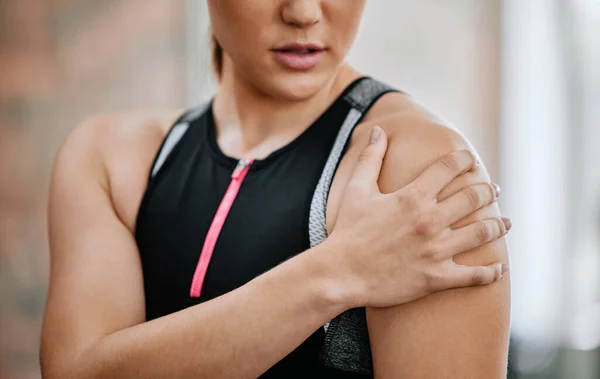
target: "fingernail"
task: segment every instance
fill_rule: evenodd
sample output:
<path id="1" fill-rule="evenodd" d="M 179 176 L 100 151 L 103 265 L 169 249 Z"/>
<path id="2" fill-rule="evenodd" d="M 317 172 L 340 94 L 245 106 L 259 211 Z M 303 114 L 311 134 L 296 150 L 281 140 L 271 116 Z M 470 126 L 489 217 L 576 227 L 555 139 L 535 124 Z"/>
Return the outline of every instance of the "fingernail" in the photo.
<path id="1" fill-rule="evenodd" d="M 498 199 L 501 193 L 501 189 L 499 185 L 495 183 L 492 183 L 492 185 L 494 189 L 495 193 L 495 198 Z"/>
<path id="2" fill-rule="evenodd" d="M 372 144 L 376 143 L 379 139 L 381 135 L 381 128 L 377 125 L 373 128 L 370 140 L 370 144 Z"/>
<path id="3" fill-rule="evenodd" d="M 504 275 L 509 271 L 508 266 L 505 264 L 501 264 L 499 268 L 500 268 L 500 273 L 497 279 L 498 281 L 503 279 Z"/>
<path id="4" fill-rule="evenodd" d="M 512 227 L 512 223 L 510 219 L 506 217 L 502 217 L 502 220 L 505 226 L 506 231 L 509 231 Z"/>

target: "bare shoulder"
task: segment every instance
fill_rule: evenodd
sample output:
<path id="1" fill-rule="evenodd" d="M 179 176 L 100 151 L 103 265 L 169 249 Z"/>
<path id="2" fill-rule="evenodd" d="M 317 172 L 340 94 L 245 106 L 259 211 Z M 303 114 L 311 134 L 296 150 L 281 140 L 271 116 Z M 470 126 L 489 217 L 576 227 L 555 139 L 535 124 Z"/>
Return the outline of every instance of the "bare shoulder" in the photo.
<path id="1" fill-rule="evenodd" d="M 382 97 L 371 109 L 365 118 L 355 129 L 351 138 L 348 149 L 341 162 L 332 184 L 327 213 L 327 222 L 330 232 L 334 226 L 341 195 L 351 176 L 360 154 L 367 145 L 373 127 L 378 124 L 386 133 L 388 140 L 388 148 L 380 176 L 379 185 L 382 192 L 392 192 L 414 180 L 431 164 L 444 155 L 455 150 L 464 149 L 475 150 L 463 134 L 454 126 L 430 112 L 410 97 L 400 93 L 389 93 Z M 489 177 L 483 164 L 480 169 L 466 175 L 442 193 L 441 198 L 470 183 L 488 181 Z"/>
<path id="2" fill-rule="evenodd" d="M 183 110 L 166 110 L 162 111 L 132 111 L 92 116 L 83 121 L 73 129 L 63 143 L 55 158 L 53 173 L 53 186 L 80 181 L 93 181 L 108 193 L 121 220 L 129 227 L 133 227 L 138 205 L 144 190 L 151 164 L 158 149 L 173 122 L 181 114 Z"/>
<path id="3" fill-rule="evenodd" d="M 388 136 L 389 145 L 382 179 L 392 178 L 392 174 L 387 176 L 386 171 L 394 170 L 393 178 L 396 184 L 407 183 L 414 179 L 428 166 L 442 156 L 454 150 L 463 149 L 476 150 L 458 128 L 434 114 L 408 96 L 397 93 L 382 97 L 374 106 L 363 122 L 357 127 L 350 144 L 350 148 L 354 154 L 359 154 L 367 143 L 373 126 L 377 125 L 381 126 Z M 391 187 L 385 181 L 379 184 L 384 187 Z M 485 168 L 478 173 L 486 177 Z"/>
<path id="4" fill-rule="evenodd" d="M 76 126 L 68 136 L 61 147 L 58 156 L 66 154 L 83 154 L 90 158 L 98 158 L 97 154 L 104 155 L 112 153 L 123 145 L 143 145 L 147 142 L 163 138 L 171 124 L 180 113 L 180 111 L 126 111 L 118 113 L 94 115 L 85 119 Z"/>
<path id="5" fill-rule="evenodd" d="M 391 377 L 428 377 L 495 378 L 506 377 L 506 364 L 510 317 L 510 279 L 507 275 L 503 280 L 486 287 L 474 287 L 448 290 L 433 294 L 419 300 L 391 308 L 367 308 L 367 320 L 375 370 Z M 417 177 L 430 165 L 446 154 L 458 149 L 468 149 L 475 151 L 463 134 L 448 122 L 440 119 L 409 98 L 396 94 L 384 97 L 374 107 L 363 124 L 359 125 L 352 139 L 349 154 L 344 157 L 348 176 L 355 165 L 359 155 L 367 144 L 373 125 L 381 125 L 388 137 L 388 147 L 379 179 L 379 188 L 383 193 L 393 192 L 405 186 Z M 486 265 L 496 262 L 508 263 L 508 251 L 505 239 L 501 238 L 457 255 L 453 258 L 456 263 L 466 265 Z M 477 169 L 457 177 L 438 196 L 438 200 L 442 200 L 467 186 L 490 181 L 483 163 Z M 499 206 L 495 203 L 466 216 L 451 227 L 455 230 L 470 223 L 500 216 Z"/>

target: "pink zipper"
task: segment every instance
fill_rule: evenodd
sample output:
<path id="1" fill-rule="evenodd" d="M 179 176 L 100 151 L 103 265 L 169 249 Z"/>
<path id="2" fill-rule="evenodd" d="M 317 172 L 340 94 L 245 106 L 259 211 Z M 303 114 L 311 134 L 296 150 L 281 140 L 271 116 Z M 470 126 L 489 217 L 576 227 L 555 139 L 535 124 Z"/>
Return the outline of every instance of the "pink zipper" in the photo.
<path id="1" fill-rule="evenodd" d="M 204 280 L 213 251 L 227 216 L 245 178 L 254 159 L 241 159 L 231 176 L 232 179 L 224 196 L 218 208 L 207 234 L 193 278 L 190 291 L 190 296 L 195 298 L 200 297 L 202 287 Z"/>

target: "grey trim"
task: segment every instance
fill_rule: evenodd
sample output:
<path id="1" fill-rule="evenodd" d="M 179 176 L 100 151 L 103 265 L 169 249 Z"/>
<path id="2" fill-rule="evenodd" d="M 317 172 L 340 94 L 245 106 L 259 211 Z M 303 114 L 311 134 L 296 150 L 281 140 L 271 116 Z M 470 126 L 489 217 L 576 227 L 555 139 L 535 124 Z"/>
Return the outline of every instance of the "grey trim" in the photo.
<path id="1" fill-rule="evenodd" d="M 156 160 L 151 172 L 151 178 L 153 178 L 158 172 L 165 162 L 169 155 L 188 129 L 189 129 L 189 123 L 186 122 L 177 124 L 172 128 L 164 142 L 160 152 Z"/>
<path id="2" fill-rule="evenodd" d="M 185 122 L 190 123 L 201 116 L 207 109 L 210 105 L 212 101 L 207 101 L 201 105 L 191 110 L 186 114 L 183 117 L 180 121 L 181 122 Z"/>
<path id="3" fill-rule="evenodd" d="M 318 183 L 311 202 L 309 217 L 309 238 L 311 247 L 317 246 L 328 237 L 326 221 L 327 202 L 331 184 L 345 148 L 355 127 L 363 116 L 378 98 L 385 93 L 393 91 L 391 87 L 372 79 L 368 78 L 358 83 L 343 99 L 352 106 L 337 136 Z M 366 318 L 365 307 L 347 310 L 324 325 L 325 333 L 325 343 L 320 352 L 320 361 L 327 366 L 346 371 L 359 373 L 368 375 L 373 373 L 372 358 Z"/>
<path id="4" fill-rule="evenodd" d="M 188 111 L 178 119 L 167 135 L 163 143 L 153 166 L 150 179 L 154 178 L 166 161 L 171 152 L 190 127 L 190 123 L 201 116 L 207 109 L 212 102 L 208 101 L 199 106 Z"/>
<path id="5" fill-rule="evenodd" d="M 365 313 L 365 308 L 356 308 L 347 311 L 324 324 L 325 336 L 325 342 L 320 354 L 320 359 L 326 366 L 348 371 L 368 374 L 372 374 L 372 360 Z M 309 238 L 311 247 L 317 246 L 328 237 L 326 219 L 327 201 L 331 184 L 345 147 L 355 127 L 364 114 L 352 107 L 338 134 L 314 193 L 310 208 L 309 221 Z"/>
<path id="6" fill-rule="evenodd" d="M 355 109 L 364 114 L 371 105 L 383 94 L 392 90 L 392 88 L 383 83 L 373 79 L 368 78 L 363 80 L 345 96 L 345 100 Z"/>
<path id="7" fill-rule="evenodd" d="M 354 372 L 368 375 L 373 373 L 372 356 L 367 324 L 366 317 L 366 308 L 362 307 L 348 310 L 332 320 L 329 328 L 326 334 L 324 345 L 320 352 L 319 357 L 321 361 L 324 365 L 346 371 Z"/>
<path id="8" fill-rule="evenodd" d="M 326 215 L 326 207 L 328 195 L 331 183 L 345 146 L 357 122 L 362 117 L 362 113 L 355 109 L 351 109 L 344 122 L 338 134 L 314 193 L 311 204 L 309 219 L 309 236 L 311 248 L 321 243 L 327 238 Z"/>
<path id="9" fill-rule="evenodd" d="M 331 183 L 344 148 L 358 120 L 362 117 L 361 113 L 354 109 L 351 109 L 342 126 L 338 134 L 312 198 L 309 217 L 309 238 L 311 247 L 316 246 L 324 241 L 327 237 L 326 214 L 326 207 L 329 190 Z M 325 332 L 329 328 L 330 320 L 324 324 Z"/>

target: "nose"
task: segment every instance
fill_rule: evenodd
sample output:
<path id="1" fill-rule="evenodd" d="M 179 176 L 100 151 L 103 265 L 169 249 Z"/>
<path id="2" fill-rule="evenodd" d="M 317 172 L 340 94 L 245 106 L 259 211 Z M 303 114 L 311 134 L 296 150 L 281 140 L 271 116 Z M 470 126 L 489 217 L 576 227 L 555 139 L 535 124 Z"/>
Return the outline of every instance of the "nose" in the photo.
<path id="1" fill-rule="evenodd" d="M 319 22 L 322 19 L 321 0 L 289 0 L 284 2 L 281 13 L 283 21 L 287 24 L 293 25 L 301 28 L 305 28 L 313 25 Z"/>

